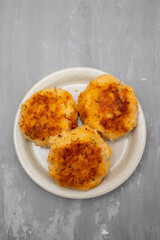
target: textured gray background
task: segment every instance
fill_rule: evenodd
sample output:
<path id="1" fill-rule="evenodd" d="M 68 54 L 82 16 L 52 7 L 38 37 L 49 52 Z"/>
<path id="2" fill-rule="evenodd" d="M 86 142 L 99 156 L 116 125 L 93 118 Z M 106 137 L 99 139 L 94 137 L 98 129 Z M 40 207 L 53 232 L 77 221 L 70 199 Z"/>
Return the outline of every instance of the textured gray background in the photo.
<path id="1" fill-rule="evenodd" d="M 98 240 L 102 239 L 127 240 L 160 239 L 160 111 L 159 101 L 160 85 L 160 0 L 102 0 L 79 1 L 73 0 L 0 0 L 0 240 L 11 239 L 62 240 Z M 16 110 L 22 98 L 34 83 L 48 74 L 60 69 L 75 66 L 85 66 L 98 68 L 113 74 L 133 87 L 145 113 L 148 134 L 146 148 L 142 159 L 134 174 L 120 187 L 108 194 L 94 199 L 84 200 L 71 200 L 52 195 L 39 187 L 28 177 L 20 165 L 15 153 L 12 138 L 13 123 Z"/>

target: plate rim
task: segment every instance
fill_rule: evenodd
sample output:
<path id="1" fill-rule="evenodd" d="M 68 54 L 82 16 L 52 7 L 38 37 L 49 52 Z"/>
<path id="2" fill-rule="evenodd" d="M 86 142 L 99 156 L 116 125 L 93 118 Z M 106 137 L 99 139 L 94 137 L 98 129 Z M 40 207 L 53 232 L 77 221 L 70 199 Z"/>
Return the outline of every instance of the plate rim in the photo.
<path id="1" fill-rule="evenodd" d="M 25 165 L 23 161 L 23 159 L 18 150 L 17 142 L 16 137 L 17 134 L 16 127 L 17 124 L 21 106 L 24 101 L 29 93 L 33 91 L 41 84 L 42 84 L 48 79 L 59 74 L 68 72 L 73 71 L 89 71 L 96 72 L 102 74 L 108 74 L 108 73 L 102 70 L 94 68 L 84 67 L 74 67 L 72 68 L 65 68 L 54 72 L 42 78 L 33 85 L 26 93 L 22 99 L 17 109 L 13 125 L 13 139 L 15 151 L 18 159 L 23 169 L 30 178 L 39 186 L 45 190 L 53 194 L 64 198 L 73 199 L 85 199 L 94 198 L 108 193 L 116 189 L 126 181 L 135 171 L 140 162 L 141 159 L 143 155 L 146 143 L 147 133 L 146 122 L 143 110 L 138 100 L 139 108 L 139 113 L 140 111 L 142 116 L 143 122 L 144 133 L 143 136 L 143 141 L 137 157 L 137 159 L 134 166 L 122 177 L 121 178 L 118 183 L 116 183 L 110 187 L 105 190 L 100 191 L 95 194 L 94 192 L 87 194 L 89 195 L 83 196 L 83 194 L 84 193 L 89 191 L 79 191 L 79 193 L 83 193 L 77 197 L 75 192 L 75 196 L 69 196 L 68 192 L 64 193 L 60 191 L 51 191 L 53 190 L 46 187 L 38 181 L 38 179 L 34 177 L 27 167 Z"/>

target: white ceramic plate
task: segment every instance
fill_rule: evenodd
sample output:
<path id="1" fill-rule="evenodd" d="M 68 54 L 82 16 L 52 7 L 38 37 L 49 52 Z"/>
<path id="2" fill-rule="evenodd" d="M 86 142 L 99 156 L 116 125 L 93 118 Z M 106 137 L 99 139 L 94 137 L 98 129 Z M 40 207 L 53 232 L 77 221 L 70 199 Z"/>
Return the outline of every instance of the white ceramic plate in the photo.
<path id="1" fill-rule="evenodd" d="M 36 92 L 44 88 L 56 87 L 60 87 L 70 92 L 76 101 L 80 92 L 84 90 L 89 82 L 96 77 L 105 73 L 100 70 L 89 68 L 71 68 L 69 69 L 65 69 L 54 73 L 44 78 L 38 82 L 30 89 L 21 102 L 16 114 L 14 126 L 14 143 L 17 155 L 22 166 L 31 179 L 44 189 L 52 193 L 63 197 L 81 199 L 90 198 L 102 195 L 111 191 L 119 186 L 125 181 L 126 181 L 136 168 L 141 159 L 144 150 L 146 139 L 146 127 L 144 115 L 141 107 L 139 103 L 139 110 L 138 123 L 135 129 L 129 133 L 112 142 L 108 140 L 106 141 L 113 151 L 111 158 L 111 166 L 109 172 L 98 186 L 88 191 L 83 191 L 65 188 L 58 186 L 52 178 L 50 177 L 46 160 L 48 156 L 49 150 L 36 146 L 28 140 L 25 140 L 19 128 L 18 122 L 20 115 L 20 105 Z M 79 125 L 83 124 L 79 119 Z"/>

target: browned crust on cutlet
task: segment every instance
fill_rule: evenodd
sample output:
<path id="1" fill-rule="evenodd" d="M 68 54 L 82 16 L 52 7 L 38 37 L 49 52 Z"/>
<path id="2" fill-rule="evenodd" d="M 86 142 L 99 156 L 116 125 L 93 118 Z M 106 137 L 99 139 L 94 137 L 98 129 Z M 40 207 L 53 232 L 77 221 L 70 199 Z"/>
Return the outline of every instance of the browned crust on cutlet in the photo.
<path id="1" fill-rule="evenodd" d="M 52 143 L 48 159 L 49 165 L 49 170 L 50 174 L 60 186 L 78 189 L 83 190 L 87 190 L 92 188 L 98 185 L 109 170 L 111 150 L 107 144 L 101 138 L 97 132 L 86 126 L 82 126 L 75 129 L 69 132 L 64 132 L 54 137 L 52 137 L 51 142 Z"/>
<path id="2" fill-rule="evenodd" d="M 21 107 L 21 113 L 19 123 L 20 129 L 27 139 L 29 139 L 37 145 L 44 147 L 49 146 L 49 140 L 50 136 L 53 136 L 65 130 L 69 130 L 77 127 L 78 110 L 76 104 L 73 99 L 71 95 L 66 91 L 59 88 L 54 89 L 44 89 L 36 93 L 25 102 Z"/>
<path id="3" fill-rule="evenodd" d="M 124 84 L 110 74 L 106 74 L 108 75 L 103 75 L 91 81 L 86 90 L 81 93 L 78 100 L 78 105 L 80 116 L 83 122 L 87 125 L 95 129 L 105 137 L 113 140 L 119 137 L 132 130 L 136 126 L 138 113 L 138 102 L 135 96 L 133 89 L 127 85 Z"/>

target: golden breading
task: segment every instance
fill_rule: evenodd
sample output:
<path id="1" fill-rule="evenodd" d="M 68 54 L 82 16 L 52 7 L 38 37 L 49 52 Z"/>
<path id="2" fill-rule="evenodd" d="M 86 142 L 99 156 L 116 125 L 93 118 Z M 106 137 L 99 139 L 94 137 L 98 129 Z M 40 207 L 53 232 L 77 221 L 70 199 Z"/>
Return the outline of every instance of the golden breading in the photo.
<path id="1" fill-rule="evenodd" d="M 49 155 L 48 159 L 49 165 L 49 172 L 51 176 L 60 186 L 72 188 L 82 190 L 87 190 L 93 188 L 99 184 L 104 176 L 106 175 L 109 169 L 110 163 L 110 157 L 112 152 L 110 148 L 104 141 L 96 131 L 86 126 L 82 126 L 70 131 L 65 131 L 61 133 L 56 136 L 50 138 L 51 146 Z"/>
<path id="2" fill-rule="evenodd" d="M 65 130 L 69 130 L 77 127 L 78 111 L 77 106 L 70 93 L 60 88 L 54 88 L 56 89 L 50 88 L 52 89 L 44 89 L 36 93 L 25 102 L 21 107 L 21 112 L 19 124 L 20 128 L 22 132 L 25 136 L 25 138 L 29 139 L 39 146 L 44 147 L 49 147 L 49 140 L 50 136 L 53 136 Z"/>
<path id="3" fill-rule="evenodd" d="M 125 134 L 130 131 L 135 127 L 137 123 L 138 109 L 138 102 L 135 96 L 133 89 L 127 85 L 124 84 L 113 76 L 109 74 L 107 74 L 98 77 L 90 82 L 86 89 L 79 95 L 78 105 L 80 116 L 84 124 L 89 126 L 92 128 L 97 130 L 104 137 L 113 140 Z"/>

